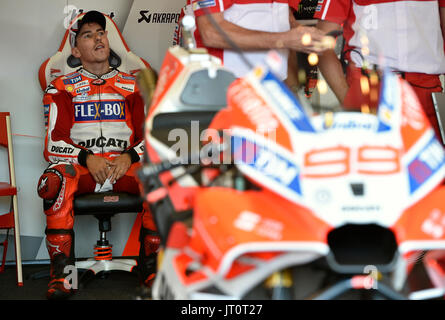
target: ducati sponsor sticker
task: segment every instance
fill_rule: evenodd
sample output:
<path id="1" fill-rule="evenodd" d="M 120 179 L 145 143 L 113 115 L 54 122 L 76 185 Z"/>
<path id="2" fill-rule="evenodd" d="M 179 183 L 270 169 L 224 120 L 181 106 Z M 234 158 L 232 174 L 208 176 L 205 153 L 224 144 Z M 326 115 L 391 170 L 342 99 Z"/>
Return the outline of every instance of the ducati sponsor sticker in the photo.
<path id="1" fill-rule="evenodd" d="M 85 141 L 80 141 L 78 142 L 79 146 L 86 147 L 84 148 L 90 149 L 94 147 L 96 147 L 100 148 L 107 147 L 119 148 L 119 149 L 123 150 L 127 149 L 129 143 L 125 140 L 120 139 L 116 138 L 107 138 L 102 136 L 97 138 L 88 139 Z"/>
<path id="2" fill-rule="evenodd" d="M 93 84 L 96 85 L 101 85 L 105 84 L 106 81 L 103 79 L 96 79 L 90 82 Z"/>
<path id="3" fill-rule="evenodd" d="M 101 101 L 99 102 L 78 103 L 74 105 L 74 117 L 76 122 L 82 122 L 102 120 L 126 120 L 125 103 L 122 101 Z"/>
<path id="4" fill-rule="evenodd" d="M 51 148 L 51 152 L 63 154 L 72 154 L 74 152 L 74 148 L 68 147 L 52 146 Z"/>

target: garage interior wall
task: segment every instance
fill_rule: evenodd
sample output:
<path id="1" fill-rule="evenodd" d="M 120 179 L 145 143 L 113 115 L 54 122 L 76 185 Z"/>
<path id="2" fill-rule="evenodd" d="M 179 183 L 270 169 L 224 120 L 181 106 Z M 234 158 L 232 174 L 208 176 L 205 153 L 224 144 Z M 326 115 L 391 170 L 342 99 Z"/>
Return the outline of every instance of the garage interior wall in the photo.
<path id="1" fill-rule="evenodd" d="M 47 165 L 42 154 L 45 134 L 44 129 L 42 98 L 43 94 L 38 83 L 38 69 L 43 62 L 57 51 L 65 32 L 64 23 L 68 13 L 63 10 L 70 5 L 86 11 L 95 9 L 110 15 L 113 12 L 113 18 L 132 51 L 147 61 L 158 71 L 165 51 L 171 44 L 176 21 L 169 23 L 148 23 L 144 21 L 138 24 L 140 16 L 139 10 L 147 10 L 151 13 L 179 13 L 185 1 L 181 0 L 158 1 L 154 0 L 32 0 L 1 0 L 0 5 L 0 60 L 2 61 L 0 71 L 0 112 L 7 111 L 11 113 L 11 121 L 19 206 L 22 256 L 23 261 L 43 260 L 48 259 L 44 240 L 45 220 L 42 203 L 36 192 L 37 181 Z M 98 237 L 97 220 L 92 216 L 76 217 L 75 224 L 76 244 L 75 242 L 76 257 L 87 257 L 92 255 L 94 245 Z M 120 214 L 112 218 L 112 230 L 108 235 L 113 247 L 114 254 L 119 255 L 123 250 L 137 214 Z M 8 173 L 6 151 L 0 153 L 0 181 L 8 181 Z M 8 261 L 14 260 L 14 242 L 11 234 L 7 257 Z M 0 200 L 0 213 L 5 213 L 9 206 L 9 202 L 5 197 Z M 130 28 L 133 32 L 125 32 L 126 28 Z"/>

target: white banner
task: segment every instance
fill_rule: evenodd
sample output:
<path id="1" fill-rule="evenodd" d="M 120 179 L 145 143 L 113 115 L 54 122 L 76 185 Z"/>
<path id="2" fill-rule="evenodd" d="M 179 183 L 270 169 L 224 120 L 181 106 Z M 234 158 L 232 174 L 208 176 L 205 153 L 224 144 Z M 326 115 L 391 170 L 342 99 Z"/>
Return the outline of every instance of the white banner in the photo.
<path id="1" fill-rule="evenodd" d="M 174 31 L 182 8 L 186 4 L 186 0 L 171 0 L 167 1 L 141 0 L 135 0 L 131 9 L 123 31 L 123 36 L 130 48 L 134 53 L 147 61 L 158 73 L 162 63 L 165 53 L 172 44 Z"/>

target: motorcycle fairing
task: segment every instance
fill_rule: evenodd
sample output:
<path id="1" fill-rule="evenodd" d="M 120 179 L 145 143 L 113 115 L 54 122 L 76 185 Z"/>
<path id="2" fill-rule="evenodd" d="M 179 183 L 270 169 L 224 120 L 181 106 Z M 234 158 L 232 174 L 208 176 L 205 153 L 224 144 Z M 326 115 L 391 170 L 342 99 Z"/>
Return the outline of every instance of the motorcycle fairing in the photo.
<path id="1" fill-rule="evenodd" d="M 312 252 L 323 256 L 329 252 L 326 242 L 326 236 L 331 227 L 322 221 L 312 216 L 310 212 L 287 201 L 279 198 L 274 193 L 253 191 L 246 191 L 242 193 L 232 189 L 215 187 L 207 190 L 203 190 L 196 199 L 194 216 L 193 235 L 190 240 L 190 248 L 202 254 L 204 264 L 221 276 L 225 276 L 229 271 L 234 261 L 244 254 L 259 252 Z M 224 202 L 224 206 L 215 204 Z"/>

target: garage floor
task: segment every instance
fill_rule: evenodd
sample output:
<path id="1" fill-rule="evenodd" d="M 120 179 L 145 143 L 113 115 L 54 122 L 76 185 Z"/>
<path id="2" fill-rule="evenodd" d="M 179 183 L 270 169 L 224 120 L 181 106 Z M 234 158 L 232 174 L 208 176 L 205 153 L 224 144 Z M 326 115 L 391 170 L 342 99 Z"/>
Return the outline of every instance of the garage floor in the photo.
<path id="1" fill-rule="evenodd" d="M 17 287 L 15 266 L 6 266 L 5 271 L 0 274 L 0 300 L 46 300 L 46 291 L 49 278 L 49 265 L 23 265 L 23 271 L 24 285 L 21 287 Z M 85 287 L 78 290 L 70 299 L 73 300 L 135 300 L 139 292 L 139 280 L 137 274 L 118 271 L 113 271 L 104 279 L 97 277 L 88 283 Z M 36 275 L 42 274 L 43 278 L 33 279 Z"/>

